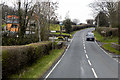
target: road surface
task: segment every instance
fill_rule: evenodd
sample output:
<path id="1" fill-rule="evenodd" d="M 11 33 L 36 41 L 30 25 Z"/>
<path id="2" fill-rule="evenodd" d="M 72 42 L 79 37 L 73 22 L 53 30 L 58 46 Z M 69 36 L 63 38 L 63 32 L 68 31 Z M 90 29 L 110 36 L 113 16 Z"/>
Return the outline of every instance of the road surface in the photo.
<path id="1" fill-rule="evenodd" d="M 66 51 L 64 55 L 52 69 L 48 72 L 47 73 L 45 76 L 45 78 L 118 78 L 118 64 L 116 60 L 115 60 L 104 52 L 95 42 L 91 41 L 86 41 L 86 38 L 85 38 L 88 31 L 91 31 L 95 29 L 93 28 L 88 29 L 82 30 L 78 32 L 75 34 L 73 39 L 69 47 Z"/>

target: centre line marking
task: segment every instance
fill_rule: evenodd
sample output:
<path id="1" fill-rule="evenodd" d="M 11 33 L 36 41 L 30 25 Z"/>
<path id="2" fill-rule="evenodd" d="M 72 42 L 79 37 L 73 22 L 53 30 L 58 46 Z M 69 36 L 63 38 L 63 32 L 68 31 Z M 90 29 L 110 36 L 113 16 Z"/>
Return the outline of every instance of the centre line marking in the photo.
<path id="1" fill-rule="evenodd" d="M 85 47 L 85 44 L 82 45 Z"/>
<path id="2" fill-rule="evenodd" d="M 85 43 L 83 40 L 83 45 Z"/>
<path id="3" fill-rule="evenodd" d="M 89 65 L 91 66 L 92 65 L 89 59 L 88 61 Z"/>
<path id="4" fill-rule="evenodd" d="M 98 77 L 94 69 L 92 68 L 93 73 L 95 77 L 95 78 L 99 78 Z"/>
<path id="5" fill-rule="evenodd" d="M 84 49 L 86 49 L 85 46 Z"/>
<path id="6" fill-rule="evenodd" d="M 86 53 L 86 50 L 83 51 Z"/>
<path id="7" fill-rule="evenodd" d="M 88 55 L 86 53 L 86 57 L 88 60 Z"/>

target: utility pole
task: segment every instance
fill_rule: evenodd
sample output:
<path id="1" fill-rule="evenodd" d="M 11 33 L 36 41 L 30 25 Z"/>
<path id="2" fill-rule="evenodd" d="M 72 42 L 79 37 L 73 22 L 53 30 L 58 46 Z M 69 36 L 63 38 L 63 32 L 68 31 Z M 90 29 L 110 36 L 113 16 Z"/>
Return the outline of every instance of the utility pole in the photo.
<path id="1" fill-rule="evenodd" d="M 0 79 L 2 79 L 2 46 L 1 48 L 2 44 L 2 6 L 4 5 L 0 4 Z"/>
<path id="2" fill-rule="evenodd" d="M 41 42 L 41 37 L 40 32 L 41 34 L 40 22 L 40 16 L 39 18 L 40 14 L 40 8 L 39 10 L 40 6 L 39 2 L 37 2 L 38 4 L 38 10 L 39 8 L 38 13 L 38 20 L 37 18 L 38 22 L 38 32 L 39 42 Z"/>
<path id="3" fill-rule="evenodd" d="M 99 27 L 99 15 L 98 13 L 97 23 L 97 27 Z"/>
<path id="4" fill-rule="evenodd" d="M 118 23 L 117 21 L 118 25 L 118 32 L 119 42 L 119 46 L 120 44 L 120 21 L 119 23 L 120 19 L 120 1 L 118 0 Z M 120 76 L 119 75 L 119 77 L 120 77 Z"/>

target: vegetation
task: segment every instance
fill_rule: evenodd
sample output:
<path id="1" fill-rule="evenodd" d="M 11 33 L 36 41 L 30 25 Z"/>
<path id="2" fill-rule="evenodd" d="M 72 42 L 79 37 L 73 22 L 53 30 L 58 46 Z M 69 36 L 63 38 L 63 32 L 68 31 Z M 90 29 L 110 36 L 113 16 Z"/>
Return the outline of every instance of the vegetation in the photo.
<path id="1" fill-rule="evenodd" d="M 96 26 L 97 25 L 99 21 L 99 26 L 104 27 L 104 26 L 109 27 L 109 25 L 108 21 L 109 23 L 108 18 L 105 13 L 101 12 L 98 12 L 100 13 L 96 16 L 95 21 Z M 98 19 L 99 19 L 99 20 L 98 21 Z"/>
<path id="2" fill-rule="evenodd" d="M 64 48 L 60 49 L 57 49 L 50 51 L 50 55 L 46 55 L 42 57 L 42 58 L 37 60 L 36 63 L 35 62 L 32 66 L 28 67 L 21 72 L 19 73 L 21 74 L 16 74 L 11 76 L 11 78 L 40 78 L 52 65 L 62 54 L 64 52 Z"/>
<path id="3" fill-rule="evenodd" d="M 120 55 L 120 52 L 114 48 L 112 48 L 110 43 L 108 44 L 104 44 L 103 47 L 105 49 L 116 54 Z"/>
<path id="4" fill-rule="evenodd" d="M 70 19 L 66 19 L 65 21 L 64 19 L 63 25 L 64 23 L 64 27 L 66 31 L 66 33 L 69 33 L 69 35 L 72 30 L 72 28 L 71 24 L 72 24 Z"/>
<path id="5" fill-rule="evenodd" d="M 60 27 L 59 24 L 50 24 L 50 31 L 60 31 Z M 63 25 L 62 28 L 64 27 Z"/>
<path id="6" fill-rule="evenodd" d="M 101 42 L 102 43 L 102 47 L 107 50 L 116 54 L 120 54 L 119 51 L 112 47 L 111 48 L 111 43 L 115 43 L 118 44 L 118 37 L 104 37 L 101 35 L 96 31 L 94 31 L 95 36 L 96 40 Z"/>
<path id="7" fill-rule="evenodd" d="M 95 34 L 95 38 L 99 41 L 105 43 L 112 43 L 110 42 L 118 43 L 118 37 L 104 37 L 101 35 L 96 31 L 94 32 Z"/>
<path id="8" fill-rule="evenodd" d="M 20 70 L 27 66 L 31 65 L 35 62 L 36 62 L 37 59 L 39 59 L 45 55 L 51 54 L 49 52 L 52 48 L 52 42 L 41 42 L 39 43 L 35 43 L 27 45 L 19 46 L 6 46 L 2 47 L 3 51 L 2 49 L 2 67 L 3 65 L 2 72 L 3 70 L 2 74 L 3 78 L 6 78 L 10 75 L 15 73 L 19 73 Z"/>

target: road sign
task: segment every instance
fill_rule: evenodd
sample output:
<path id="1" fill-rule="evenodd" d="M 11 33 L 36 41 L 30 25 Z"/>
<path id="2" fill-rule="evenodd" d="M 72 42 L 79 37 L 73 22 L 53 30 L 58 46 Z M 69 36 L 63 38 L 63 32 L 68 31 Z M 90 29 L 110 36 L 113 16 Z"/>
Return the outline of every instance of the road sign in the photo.
<path id="1" fill-rule="evenodd" d="M 52 31 L 50 32 L 55 33 L 57 31 Z"/>
<path id="2" fill-rule="evenodd" d="M 63 26 L 63 22 L 60 22 L 59 25 L 62 26 Z"/>

